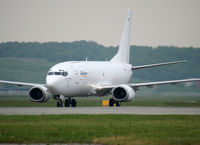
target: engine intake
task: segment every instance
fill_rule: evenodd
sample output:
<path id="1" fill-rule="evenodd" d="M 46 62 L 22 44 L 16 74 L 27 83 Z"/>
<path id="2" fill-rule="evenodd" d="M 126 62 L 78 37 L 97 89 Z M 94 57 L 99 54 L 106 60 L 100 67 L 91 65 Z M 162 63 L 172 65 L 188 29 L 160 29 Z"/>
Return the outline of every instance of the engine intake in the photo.
<path id="1" fill-rule="evenodd" d="M 129 86 L 125 85 L 120 85 L 120 86 L 113 88 L 112 93 L 113 99 L 119 102 L 126 102 L 130 101 L 134 98 L 135 94 L 134 90 Z"/>
<path id="2" fill-rule="evenodd" d="M 51 94 L 49 93 L 47 88 L 43 86 L 36 86 L 32 88 L 31 88 L 29 92 L 29 96 L 31 101 L 36 102 L 41 102 L 39 103 L 47 102 L 50 98 Z"/>

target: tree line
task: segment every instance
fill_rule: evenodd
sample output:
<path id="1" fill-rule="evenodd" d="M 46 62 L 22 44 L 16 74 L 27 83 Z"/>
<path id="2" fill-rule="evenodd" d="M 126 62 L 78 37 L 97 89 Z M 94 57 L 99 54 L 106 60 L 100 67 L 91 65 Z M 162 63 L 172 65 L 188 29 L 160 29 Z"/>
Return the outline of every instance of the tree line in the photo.
<path id="1" fill-rule="evenodd" d="M 29 58 L 40 58 L 45 59 L 52 62 L 73 61 L 84 61 L 87 56 L 88 61 L 103 61 L 111 59 L 117 51 L 118 47 L 110 46 L 111 47 L 106 47 L 95 42 L 80 40 L 82 41 L 68 42 L 48 42 L 44 43 L 34 42 L 10 42 L 0 43 L 0 57 L 6 57 Z M 159 46 L 155 48 L 147 46 L 137 46 L 133 45 L 130 52 L 131 56 L 130 57 L 130 63 L 133 65 L 141 65 L 153 63 L 158 63 L 168 61 L 187 60 L 187 64 L 178 64 L 169 66 L 165 66 L 140 70 L 133 72 L 136 79 L 143 80 L 154 80 L 154 81 L 158 80 L 179 79 L 193 77 L 200 77 L 200 49 L 198 48 L 186 47 L 182 48 L 173 46 Z"/>

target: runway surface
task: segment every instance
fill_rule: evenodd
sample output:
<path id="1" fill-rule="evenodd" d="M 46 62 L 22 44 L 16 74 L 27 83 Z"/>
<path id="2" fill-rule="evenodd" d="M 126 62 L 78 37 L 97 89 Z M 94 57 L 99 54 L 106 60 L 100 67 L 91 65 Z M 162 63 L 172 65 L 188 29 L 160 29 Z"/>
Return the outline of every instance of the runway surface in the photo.
<path id="1" fill-rule="evenodd" d="M 172 114 L 185 114 L 189 115 L 196 114 L 200 114 L 200 107 L 84 107 L 68 108 L 62 107 L 64 108 L 48 107 L 0 107 L 0 114 L 5 115 L 33 115 L 52 114 L 138 114 L 153 115 Z"/>

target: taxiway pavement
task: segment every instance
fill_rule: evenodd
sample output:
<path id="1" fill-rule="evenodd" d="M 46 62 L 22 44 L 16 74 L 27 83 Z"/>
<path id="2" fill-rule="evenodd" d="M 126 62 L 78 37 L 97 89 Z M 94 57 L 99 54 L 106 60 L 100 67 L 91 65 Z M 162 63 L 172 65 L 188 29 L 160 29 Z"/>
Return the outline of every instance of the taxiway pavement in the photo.
<path id="1" fill-rule="evenodd" d="M 52 114 L 135 114 L 154 115 L 173 114 L 185 114 L 189 115 L 196 114 L 200 114 L 200 107 L 84 107 L 68 108 L 62 107 L 64 108 L 48 107 L 0 107 L 0 114 L 3 115 L 33 115 Z"/>

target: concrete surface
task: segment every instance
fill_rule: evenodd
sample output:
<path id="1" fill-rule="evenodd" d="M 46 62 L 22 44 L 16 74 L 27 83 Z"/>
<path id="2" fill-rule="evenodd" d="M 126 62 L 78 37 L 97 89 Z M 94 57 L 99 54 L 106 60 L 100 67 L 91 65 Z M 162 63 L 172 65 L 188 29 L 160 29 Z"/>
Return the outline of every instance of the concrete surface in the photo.
<path id="1" fill-rule="evenodd" d="M 48 107 L 0 107 L 0 114 L 9 115 L 33 115 L 52 114 L 138 114 L 153 115 L 172 114 L 200 114 L 200 107 L 84 107 L 68 108 L 62 107 L 64 108 Z"/>

